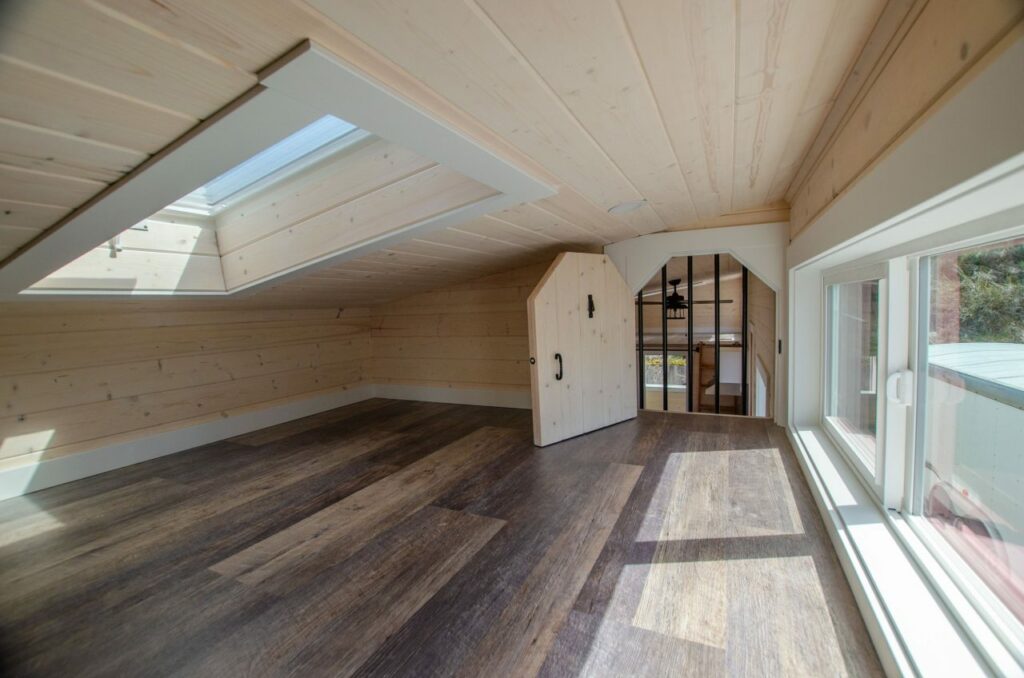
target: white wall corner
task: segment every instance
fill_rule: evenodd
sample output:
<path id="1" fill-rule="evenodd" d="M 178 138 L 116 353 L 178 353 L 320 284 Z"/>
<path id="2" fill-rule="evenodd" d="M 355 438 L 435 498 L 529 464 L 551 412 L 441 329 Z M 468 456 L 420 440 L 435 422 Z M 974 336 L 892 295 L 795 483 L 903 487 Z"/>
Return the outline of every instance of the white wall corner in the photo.
<path id="1" fill-rule="evenodd" d="M 789 222 L 771 222 L 771 223 L 658 233 L 636 237 L 605 246 L 604 251 L 617 267 L 634 294 L 670 259 L 679 256 L 694 256 L 719 253 L 732 255 L 780 295 L 785 287 L 785 255 L 788 242 Z"/>

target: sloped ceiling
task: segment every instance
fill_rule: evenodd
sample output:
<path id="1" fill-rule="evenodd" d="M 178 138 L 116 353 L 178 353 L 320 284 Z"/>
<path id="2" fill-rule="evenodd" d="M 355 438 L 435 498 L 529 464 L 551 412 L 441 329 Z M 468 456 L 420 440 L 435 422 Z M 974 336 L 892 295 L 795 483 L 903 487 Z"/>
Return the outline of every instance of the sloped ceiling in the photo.
<path id="1" fill-rule="evenodd" d="M 0 241 L 0 258 L 8 257 L 42 231 L 253 85 L 258 71 L 306 38 L 312 39 L 498 151 L 534 164 L 559 184 L 559 195 L 472 221 L 268 288 L 241 302 L 248 305 L 355 305 L 383 301 L 408 292 L 409 286 L 435 287 L 543 259 L 563 249 L 594 250 L 609 242 L 658 231 L 786 219 L 785 196 L 838 91 L 885 6 L 884 0 L 674 0 L 291 0 L 160 0 L 28 0 L 6 2 L 0 10 Z M 617 203 L 647 200 L 641 209 L 617 217 L 606 211 Z"/>

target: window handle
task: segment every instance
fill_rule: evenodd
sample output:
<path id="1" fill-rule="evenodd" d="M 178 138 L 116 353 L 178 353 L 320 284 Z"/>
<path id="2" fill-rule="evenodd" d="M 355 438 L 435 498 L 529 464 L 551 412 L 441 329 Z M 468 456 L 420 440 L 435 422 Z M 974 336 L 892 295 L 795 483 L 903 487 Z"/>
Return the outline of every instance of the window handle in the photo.
<path id="1" fill-rule="evenodd" d="M 913 373 L 909 370 L 902 370 L 890 374 L 886 382 L 886 397 L 889 402 L 903 406 L 909 406 L 912 400 L 913 386 Z"/>

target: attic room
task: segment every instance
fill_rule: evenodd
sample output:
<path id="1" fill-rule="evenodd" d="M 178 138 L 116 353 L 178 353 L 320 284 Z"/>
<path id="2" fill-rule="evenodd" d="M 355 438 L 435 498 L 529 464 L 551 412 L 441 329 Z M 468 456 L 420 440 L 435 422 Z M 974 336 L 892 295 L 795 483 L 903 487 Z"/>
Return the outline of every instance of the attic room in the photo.
<path id="1" fill-rule="evenodd" d="M 128 0 L 10 0 L 0 5 L 0 675 L 19 676 L 752 676 L 1024 676 L 1024 80 L 1024 3 L 1015 0 Z"/>

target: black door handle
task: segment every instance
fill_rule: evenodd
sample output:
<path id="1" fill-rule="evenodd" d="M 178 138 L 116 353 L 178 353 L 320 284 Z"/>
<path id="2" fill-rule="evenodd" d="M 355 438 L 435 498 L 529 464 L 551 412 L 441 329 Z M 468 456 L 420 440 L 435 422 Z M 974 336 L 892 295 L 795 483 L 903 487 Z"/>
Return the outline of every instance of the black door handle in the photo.
<path id="1" fill-rule="evenodd" d="M 555 376 L 556 380 L 562 380 L 563 376 L 563 362 L 561 353 L 556 353 L 555 358 L 558 362 L 558 371 Z"/>

